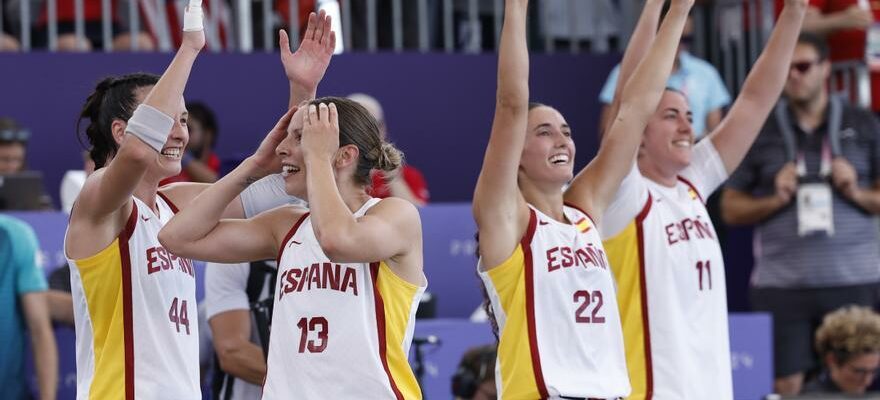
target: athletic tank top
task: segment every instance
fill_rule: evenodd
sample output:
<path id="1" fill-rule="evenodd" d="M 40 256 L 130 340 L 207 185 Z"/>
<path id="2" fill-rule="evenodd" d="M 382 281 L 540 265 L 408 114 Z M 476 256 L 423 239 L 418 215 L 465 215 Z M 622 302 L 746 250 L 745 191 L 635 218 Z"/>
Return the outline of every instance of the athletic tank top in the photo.
<path id="1" fill-rule="evenodd" d="M 724 262 L 718 239 L 701 194 L 691 182 L 681 176 L 675 187 L 667 188 L 645 179 L 649 194 L 641 212 L 623 231 L 605 242 L 612 268 L 617 279 L 630 376 L 633 387 L 633 399 L 681 399 L 685 400 L 732 399 L 732 377 L 729 345 Z"/>
<path id="2" fill-rule="evenodd" d="M 512 255 L 500 265 L 480 274 L 487 290 L 500 332 L 496 369 L 496 383 L 500 399 L 529 399 L 566 397 L 585 398 L 614 398 L 626 395 L 630 392 L 614 283 L 597 230 L 588 214 L 571 207 L 564 207 L 564 213 L 571 224 L 557 221 L 530 206 L 530 218 L 527 231 Z"/>
<path id="3" fill-rule="evenodd" d="M 159 194 L 156 199 L 158 215 L 137 198 L 133 198 L 132 211 L 122 232 L 110 245 L 91 257 L 76 260 L 68 259 L 71 270 L 71 285 L 75 319 L 77 366 L 77 399 L 201 399 L 199 379 L 199 339 L 194 269 L 191 261 L 171 254 L 162 247 L 158 240 L 158 232 L 177 210 Z"/>
<path id="4" fill-rule="evenodd" d="M 333 263 L 323 252 L 315 236 L 310 217 L 307 212 L 296 222 L 282 243 L 278 259 L 278 273 L 266 378 L 263 390 L 263 399 L 421 399 L 420 389 L 407 360 L 413 332 L 418 302 L 425 289 L 398 278 L 383 260 L 367 263 Z M 360 217 L 381 199 L 372 198 L 353 215 Z"/>

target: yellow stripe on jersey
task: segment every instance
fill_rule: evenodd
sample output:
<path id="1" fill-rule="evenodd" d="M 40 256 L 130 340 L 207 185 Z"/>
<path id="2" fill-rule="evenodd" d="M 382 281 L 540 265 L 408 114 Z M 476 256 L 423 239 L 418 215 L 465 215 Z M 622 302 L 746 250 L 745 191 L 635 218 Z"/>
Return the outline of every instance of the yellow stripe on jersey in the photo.
<path id="1" fill-rule="evenodd" d="M 645 339 L 645 329 L 641 288 L 643 278 L 639 252 L 638 231 L 635 220 L 618 235 L 603 242 L 604 249 L 616 280 L 618 289 L 618 303 L 624 336 L 627 366 L 632 388 L 632 392 L 628 399 L 643 399 L 647 396 L 649 367 L 646 356 Z"/>
<path id="2" fill-rule="evenodd" d="M 488 275 L 498 295 L 505 317 L 504 325 L 501 330 L 498 348 L 498 361 L 501 373 L 501 398 L 508 399 L 536 399 L 541 397 L 536 383 L 531 354 L 527 321 L 525 275 L 525 258 L 523 249 L 520 243 L 511 256 L 500 265 L 488 271 Z"/>
<path id="3" fill-rule="evenodd" d="M 421 399 L 421 392 L 417 381 L 408 362 L 408 355 L 404 354 L 402 345 L 408 330 L 408 325 L 415 321 L 410 321 L 414 305 L 414 298 L 419 289 L 417 286 L 405 281 L 396 275 L 385 263 L 381 261 L 378 272 L 377 288 L 383 300 L 385 316 L 386 357 L 389 371 L 393 380 L 404 399 Z"/>
<path id="4" fill-rule="evenodd" d="M 89 393 L 89 398 L 98 400 L 109 399 L 121 399 L 125 397 L 125 371 L 124 324 L 121 255 L 118 238 L 106 248 L 94 256 L 74 261 L 80 276 L 85 299 L 87 303 L 93 338 L 94 366 L 94 374 Z"/>

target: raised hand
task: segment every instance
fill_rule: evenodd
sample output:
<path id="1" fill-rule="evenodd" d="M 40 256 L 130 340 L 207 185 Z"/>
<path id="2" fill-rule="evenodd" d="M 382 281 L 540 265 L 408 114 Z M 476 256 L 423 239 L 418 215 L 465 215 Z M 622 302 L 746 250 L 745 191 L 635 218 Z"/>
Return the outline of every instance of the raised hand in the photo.
<path id="1" fill-rule="evenodd" d="M 184 11 L 184 22 L 181 49 L 186 48 L 198 52 L 204 47 L 206 42 L 203 25 L 202 0 L 190 0 Z"/>
<path id="2" fill-rule="evenodd" d="M 336 34 L 331 29 L 331 18 L 322 9 L 317 16 L 314 12 L 309 15 L 306 31 L 299 47 L 295 53 L 290 52 L 289 37 L 284 30 L 279 30 L 279 44 L 282 63 L 287 77 L 291 85 L 298 85 L 301 89 L 313 92 L 317 87 L 324 75 L 330 62 L 336 43 Z"/>
<path id="3" fill-rule="evenodd" d="M 261 171 L 263 176 L 281 171 L 281 160 L 276 154 L 276 149 L 280 143 L 284 140 L 288 133 L 288 128 L 293 115 L 297 111 L 297 107 L 293 107 L 286 112 L 269 132 L 263 140 L 251 158 Z"/>
<path id="4" fill-rule="evenodd" d="M 328 160 L 332 160 L 339 147 L 339 129 L 337 107 L 332 103 L 328 104 L 322 103 L 318 105 L 309 105 L 308 109 L 303 118 L 302 147 L 303 155 L 306 160 L 313 159 Z"/>

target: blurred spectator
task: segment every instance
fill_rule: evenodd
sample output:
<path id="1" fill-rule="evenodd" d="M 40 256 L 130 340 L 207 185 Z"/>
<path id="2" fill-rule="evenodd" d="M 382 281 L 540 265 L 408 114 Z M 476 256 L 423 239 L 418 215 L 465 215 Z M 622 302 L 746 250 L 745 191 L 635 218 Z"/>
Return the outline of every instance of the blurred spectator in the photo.
<path id="1" fill-rule="evenodd" d="M 806 372 L 815 366 L 811 336 L 825 314 L 846 304 L 872 305 L 877 303 L 880 278 L 880 244 L 874 215 L 880 213 L 880 126 L 869 111 L 857 108 L 836 97 L 829 96 L 827 82 L 830 72 L 827 47 L 821 37 L 803 33 L 795 50 L 784 94 L 740 167 L 732 174 L 722 195 L 721 217 L 729 224 L 755 224 L 754 266 L 750 296 L 753 309 L 773 314 L 775 381 L 776 393 L 790 395 L 799 393 Z"/>
<path id="2" fill-rule="evenodd" d="M 693 20 L 691 16 L 687 23 L 678 50 L 678 55 L 668 82 L 668 86 L 685 93 L 693 118 L 692 125 L 695 137 L 698 140 L 714 129 L 720 122 L 722 118 L 722 108 L 730 104 L 731 98 L 718 72 L 713 65 L 690 54 L 688 48 L 693 40 Z M 600 123 L 600 133 L 604 133 L 604 129 L 610 121 L 610 107 L 616 86 L 619 69 L 618 64 L 609 75 L 599 97 L 603 105 Z"/>
<path id="3" fill-rule="evenodd" d="M 429 200 L 429 193 L 426 182 L 421 172 L 407 163 L 398 171 L 396 176 L 387 176 L 384 172 L 374 171 L 372 178 L 372 187 L 369 193 L 374 197 L 383 198 L 391 196 L 405 199 L 418 206 L 424 206 Z M 384 112 L 380 103 L 374 98 L 366 94 L 356 93 L 347 97 L 363 105 L 378 122 L 380 131 L 383 139 L 387 137 L 387 128 L 384 117 Z"/>
<path id="4" fill-rule="evenodd" d="M 0 215 L 0 322 L 0 337 L 3 341 L 0 351 L 0 384 L 4 399 L 23 400 L 32 398 L 28 385 L 29 378 L 25 372 L 24 349 L 26 348 L 24 334 L 26 328 L 29 334 L 39 388 L 39 399 L 55 399 L 58 383 L 58 355 L 45 294 L 46 284 L 43 274 L 36 262 L 38 245 L 36 235 L 31 227 L 22 221 L 9 216 Z"/>
<path id="5" fill-rule="evenodd" d="M 476 347 L 467 350 L 464 354 L 455 373 L 452 378 L 451 387 L 455 400 L 492 400 L 497 399 L 497 395 L 495 375 L 496 357 L 496 344 Z"/>
<path id="6" fill-rule="evenodd" d="M 203 103 L 193 102 L 186 105 L 188 113 L 187 125 L 189 133 L 189 139 L 186 150 L 181 162 L 183 171 L 176 176 L 167 178 L 160 183 L 162 185 L 174 182 L 198 182 L 213 183 L 218 179 L 221 163 L 219 158 L 214 152 L 219 130 L 214 112 Z"/>
<path id="7" fill-rule="evenodd" d="M 856 61 L 863 62 L 866 58 L 866 48 L 868 39 L 867 30 L 872 24 L 880 20 L 880 7 L 876 1 L 870 0 L 809 0 L 810 5 L 803 26 L 803 31 L 826 36 L 830 47 L 830 58 L 832 62 L 843 61 Z M 876 66 L 872 66 L 871 78 L 872 110 L 876 112 L 880 110 L 880 71 Z M 777 4 L 778 9 L 782 8 Z"/>
<path id="8" fill-rule="evenodd" d="M 880 316 L 868 307 L 849 306 L 833 312 L 825 316 L 823 323 L 816 332 L 815 348 L 824 364 L 824 369 L 816 379 L 805 385 L 803 393 L 843 393 L 851 395 L 864 394 L 876 376 L 880 363 Z"/>
<path id="9" fill-rule="evenodd" d="M 212 399 L 239 400 L 261 399 L 261 387 L 266 375 L 266 352 L 268 348 L 268 336 L 271 323 L 271 308 L 277 271 L 275 261 L 261 261 L 252 263 L 228 264 L 208 263 L 205 272 L 205 316 L 211 328 L 215 355 L 214 375 L 212 379 Z"/>
<path id="10" fill-rule="evenodd" d="M 0 117 L 0 175 L 17 173 L 25 170 L 26 152 L 26 146 L 30 136 L 30 132 L 19 125 L 14 119 L 7 117 Z"/>

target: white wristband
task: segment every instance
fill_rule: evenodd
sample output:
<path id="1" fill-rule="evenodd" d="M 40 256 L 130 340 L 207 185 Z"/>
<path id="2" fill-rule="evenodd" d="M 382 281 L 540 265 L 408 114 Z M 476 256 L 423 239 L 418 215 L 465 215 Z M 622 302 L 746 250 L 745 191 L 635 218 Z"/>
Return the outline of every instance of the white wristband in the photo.
<path id="1" fill-rule="evenodd" d="M 170 133 L 174 123 L 174 119 L 155 108 L 145 104 L 140 104 L 134 112 L 132 116 L 128 121 L 126 129 L 126 133 L 132 134 L 160 153 L 164 146 Z"/>
<path id="2" fill-rule="evenodd" d="M 282 205 L 291 204 L 306 207 L 306 202 L 294 196 L 288 195 L 285 190 L 285 184 L 283 179 L 280 174 L 273 174 L 265 177 L 252 184 L 240 194 L 240 197 L 246 218 L 250 218 L 264 211 L 272 209 Z"/>
<path id="3" fill-rule="evenodd" d="M 184 9 L 183 31 L 199 31 L 203 30 L 203 21 L 202 0 L 190 0 L 188 6 Z"/>

